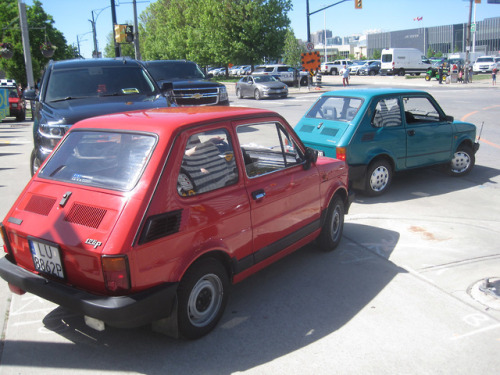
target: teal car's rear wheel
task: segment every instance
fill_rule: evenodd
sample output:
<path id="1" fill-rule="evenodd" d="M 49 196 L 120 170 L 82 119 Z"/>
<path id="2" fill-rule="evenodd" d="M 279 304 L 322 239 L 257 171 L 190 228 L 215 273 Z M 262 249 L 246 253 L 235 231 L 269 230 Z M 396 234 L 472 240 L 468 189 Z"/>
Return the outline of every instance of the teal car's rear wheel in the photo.
<path id="1" fill-rule="evenodd" d="M 365 191 L 367 195 L 373 196 L 377 196 L 381 195 L 386 192 L 390 185 L 392 180 L 392 176 L 393 172 L 390 164 L 387 160 L 383 159 L 379 159 L 372 162 L 369 166 L 367 170 L 366 180 L 365 185 Z"/>

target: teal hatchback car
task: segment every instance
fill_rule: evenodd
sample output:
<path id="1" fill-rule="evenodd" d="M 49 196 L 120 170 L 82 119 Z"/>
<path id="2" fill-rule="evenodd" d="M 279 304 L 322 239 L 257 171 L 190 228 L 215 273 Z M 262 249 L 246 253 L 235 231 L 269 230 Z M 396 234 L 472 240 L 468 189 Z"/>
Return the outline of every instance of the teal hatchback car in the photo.
<path id="1" fill-rule="evenodd" d="M 367 195 L 375 196 L 383 194 L 390 186 L 394 172 L 414 168 L 441 164 L 445 165 L 448 173 L 453 176 L 462 176 L 468 174 L 475 164 L 475 154 L 480 145 L 476 142 L 476 126 L 470 123 L 455 121 L 452 116 L 447 116 L 432 96 L 427 92 L 416 90 L 390 89 L 361 89 L 357 90 L 332 91 L 323 94 L 296 125 L 295 130 L 306 146 L 320 151 L 326 156 L 344 160 L 349 166 L 349 179 L 353 188 L 365 191 Z"/>

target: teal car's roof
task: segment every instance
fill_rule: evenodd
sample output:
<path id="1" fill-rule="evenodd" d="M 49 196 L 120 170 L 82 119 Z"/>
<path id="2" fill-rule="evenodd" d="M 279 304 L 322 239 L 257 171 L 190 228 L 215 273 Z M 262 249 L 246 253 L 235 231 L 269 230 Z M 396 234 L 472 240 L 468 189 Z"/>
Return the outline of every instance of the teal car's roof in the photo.
<path id="1" fill-rule="evenodd" d="M 322 94 L 322 96 L 334 96 L 353 97 L 366 99 L 370 100 L 371 98 L 376 97 L 382 95 L 388 95 L 395 94 L 399 95 L 404 94 L 417 94 L 430 95 L 426 92 L 421 90 L 407 89 L 378 88 L 368 88 L 366 89 L 356 89 L 340 90 L 330 91 Z"/>

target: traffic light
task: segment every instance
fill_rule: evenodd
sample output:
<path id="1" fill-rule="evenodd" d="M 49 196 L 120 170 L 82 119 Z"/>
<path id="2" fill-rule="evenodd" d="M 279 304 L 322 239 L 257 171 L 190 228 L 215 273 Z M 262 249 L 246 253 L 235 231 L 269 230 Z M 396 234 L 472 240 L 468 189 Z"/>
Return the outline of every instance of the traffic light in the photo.
<path id="1" fill-rule="evenodd" d="M 355 9 L 362 9 L 362 0 L 354 0 L 355 2 Z"/>
<path id="2" fill-rule="evenodd" d="M 125 31 L 126 37 L 126 42 L 128 43 L 132 43 L 134 40 L 134 33 L 133 26 L 131 25 L 126 25 Z"/>
<path id="3" fill-rule="evenodd" d="M 126 40 L 126 36 L 125 31 L 127 25 L 123 25 L 115 24 L 114 26 L 115 42 L 118 43 L 125 43 Z"/>

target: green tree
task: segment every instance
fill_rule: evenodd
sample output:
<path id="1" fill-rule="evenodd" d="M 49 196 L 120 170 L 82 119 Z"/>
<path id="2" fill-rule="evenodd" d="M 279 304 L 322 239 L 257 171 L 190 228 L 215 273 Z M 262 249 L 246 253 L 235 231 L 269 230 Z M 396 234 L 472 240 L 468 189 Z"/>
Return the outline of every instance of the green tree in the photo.
<path id="1" fill-rule="evenodd" d="M 381 57 L 381 51 L 378 49 L 374 49 L 372 58 L 375 60 L 379 60 Z"/>
<path id="2" fill-rule="evenodd" d="M 34 78 L 36 82 L 41 76 L 42 71 L 49 59 L 43 56 L 40 47 L 43 43 L 48 42 L 56 47 L 54 55 L 51 58 L 55 60 L 75 57 L 75 49 L 68 46 L 62 33 L 53 26 L 54 22 L 53 18 L 44 12 L 41 1 L 35 0 L 32 6 L 26 6 L 27 21 L 29 26 L 29 31 L 30 47 Z M 19 10 L 17 1 L 7 0 L 0 0 L 0 24 L 3 28 L 1 43 L 11 43 L 14 54 L 11 59 L 6 59 L 0 58 L 0 70 L 4 71 L 6 77 L 13 79 L 25 86 L 27 83 L 27 79 L 19 20 Z"/>
<path id="3" fill-rule="evenodd" d="M 295 67 L 301 65 L 301 57 L 302 53 L 306 52 L 304 47 L 295 37 L 294 33 L 292 29 L 288 29 L 286 35 L 284 46 L 283 61 L 284 63 Z"/>
<path id="4" fill-rule="evenodd" d="M 187 59 L 195 61 L 201 65 L 215 64 L 220 65 L 247 63 L 252 64 L 268 59 L 281 58 L 287 29 L 290 23 L 287 14 L 291 7 L 291 0 L 158 0 L 147 8 L 141 15 L 140 32 L 141 36 L 141 54 L 145 60 L 158 59 Z"/>

